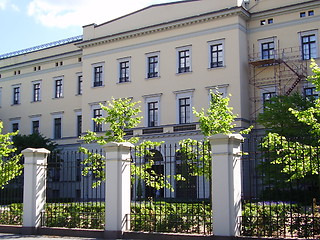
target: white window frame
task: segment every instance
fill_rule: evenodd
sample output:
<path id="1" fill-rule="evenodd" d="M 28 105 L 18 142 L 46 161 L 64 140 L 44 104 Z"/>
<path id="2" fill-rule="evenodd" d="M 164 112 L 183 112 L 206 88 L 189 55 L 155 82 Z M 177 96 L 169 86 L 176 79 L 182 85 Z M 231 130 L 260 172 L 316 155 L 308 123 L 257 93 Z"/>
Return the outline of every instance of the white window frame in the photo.
<path id="1" fill-rule="evenodd" d="M 221 94 L 223 98 L 226 97 L 227 97 L 228 88 L 229 84 L 225 84 L 221 85 L 218 85 L 206 87 L 207 92 L 208 90 L 208 95 L 209 103 L 210 105 L 211 99 L 211 92 L 215 93 L 216 94 Z"/>
<path id="2" fill-rule="evenodd" d="M 213 40 L 208 42 L 208 68 L 211 69 L 221 68 L 226 66 L 225 61 L 225 39 L 220 39 L 218 40 Z M 219 45 L 221 44 L 222 46 L 222 66 L 212 67 L 212 60 L 211 47 L 214 45 Z"/>
<path id="3" fill-rule="evenodd" d="M 89 103 L 90 107 L 90 114 L 91 118 L 90 118 L 92 123 L 90 124 L 90 128 L 93 133 L 94 131 L 94 119 L 93 121 L 94 115 L 94 110 L 99 109 L 101 109 L 100 103 L 103 104 L 105 104 L 105 102 L 95 102 L 93 103 Z M 102 130 L 101 132 L 105 131 L 105 127 L 104 125 L 106 124 L 102 124 Z M 106 111 L 102 110 L 102 117 L 105 117 L 105 112 Z M 97 133 L 99 133 L 98 131 Z M 83 119 L 82 120 L 83 122 Z"/>
<path id="4" fill-rule="evenodd" d="M 20 84 L 15 84 L 11 86 L 12 90 L 12 97 L 11 102 L 12 100 L 12 105 L 20 105 L 21 103 L 21 93 L 22 95 L 21 90 L 22 90 L 21 88 L 21 84 L 19 83 Z M 18 101 L 16 104 L 14 101 L 14 94 L 15 96 L 14 90 L 15 88 L 19 88 Z"/>
<path id="5" fill-rule="evenodd" d="M 190 46 L 177 47 L 176 50 L 176 73 L 179 74 L 183 74 L 192 72 L 192 45 L 188 45 Z M 182 51 L 189 51 L 189 71 L 184 72 L 180 72 L 180 60 L 179 53 Z"/>
<path id="6" fill-rule="evenodd" d="M 29 116 L 30 120 L 30 134 L 34 133 L 33 132 L 33 122 L 35 121 L 39 121 L 39 132 L 40 134 L 40 129 L 41 123 L 40 125 L 41 121 L 40 122 L 41 115 L 32 115 L 34 116 Z"/>
<path id="7" fill-rule="evenodd" d="M 75 135 L 78 136 L 79 136 L 78 127 L 79 127 L 78 124 L 78 116 L 81 116 L 82 117 L 81 122 L 81 130 L 80 135 L 82 132 L 83 123 L 83 119 L 82 110 L 80 109 L 76 109 L 74 110 L 75 114 L 75 127 L 76 125 L 75 131 Z"/>
<path id="8" fill-rule="evenodd" d="M 190 98 L 190 105 L 189 109 L 190 115 L 190 122 L 188 123 L 192 123 L 193 121 L 192 106 L 193 108 L 193 94 L 195 90 L 196 89 L 185 89 L 187 90 L 174 91 L 173 93 L 175 94 L 176 98 L 176 123 L 179 124 L 180 124 L 180 120 L 179 103 L 179 99 L 186 98 Z M 186 124 L 188 124 L 187 122 Z"/>
<path id="9" fill-rule="evenodd" d="M 159 78 L 160 76 L 160 53 L 159 51 L 157 52 L 147 53 L 146 56 L 146 79 L 150 79 Z M 158 62 L 157 63 L 157 76 L 151 77 L 149 75 L 149 58 L 151 57 L 157 57 Z"/>
<path id="10" fill-rule="evenodd" d="M 57 76 L 59 77 L 54 77 L 53 80 L 53 90 L 54 88 L 53 95 L 53 99 L 59 99 L 64 97 L 64 76 Z M 59 80 L 61 80 L 62 85 L 61 86 L 61 96 L 57 96 L 57 87 L 56 82 Z"/>
<path id="11" fill-rule="evenodd" d="M 10 121 L 10 131 L 13 132 L 13 124 L 18 124 L 18 129 L 20 132 L 20 125 L 21 127 L 20 123 L 21 117 L 18 117 L 9 119 Z"/>
<path id="12" fill-rule="evenodd" d="M 144 123 L 147 128 L 148 126 L 149 120 L 148 116 L 149 116 L 148 108 L 148 104 L 152 102 L 157 102 L 158 104 L 157 125 L 153 126 L 156 127 L 161 125 L 161 117 L 160 119 L 161 113 L 161 100 L 162 93 L 158 93 L 160 94 L 155 94 L 145 95 L 143 96 L 145 103 L 145 121 Z"/>
<path id="13" fill-rule="evenodd" d="M 273 36 L 275 37 L 272 37 L 261 39 L 258 40 L 259 48 L 259 59 L 263 60 L 270 59 L 276 59 L 277 57 L 277 37 Z M 273 55 L 273 57 L 267 58 L 263 58 L 263 52 L 262 45 L 264 44 L 269 43 L 272 42 L 273 42 L 274 46 Z"/>
<path id="14" fill-rule="evenodd" d="M 92 64 L 92 87 L 95 88 L 99 87 L 103 87 L 104 85 L 105 79 L 104 81 L 105 75 L 105 62 L 98 62 L 100 63 L 96 63 Z M 95 68 L 97 67 L 101 67 L 102 71 L 101 76 L 101 85 L 99 85 L 95 86 Z"/>
<path id="15" fill-rule="evenodd" d="M 311 31 L 307 31 L 299 32 L 299 39 L 301 50 L 301 59 L 305 60 L 309 60 L 312 58 L 318 58 L 319 53 L 318 48 L 318 30 L 309 30 Z M 316 51 L 315 55 L 316 55 L 315 57 L 311 57 L 310 59 L 304 59 L 303 48 L 302 37 L 308 36 L 311 35 L 315 35 L 316 40 L 315 47 L 315 53 Z"/>
<path id="16" fill-rule="evenodd" d="M 62 111 L 63 112 L 59 112 L 51 113 L 52 117 L 52 139 L 62 139 L 63 137 L 63 118 L 64 112 Z M 61 120 L 61 138 L 55 138 L 55 120 L 56 118 L 60 118 Z"/>
<path id="17" fill-rule="evenodd" d="M 117 59 L 118 63 L 118 76 L 117 83 L 120 84 L 127 83 L 131 82 L 131 57 L 124 57 L 126 58 L 121 58 Z M 122 68 L 121 67 L 121 63 L 125 63 L 123 62 L 128 62 L 128 70 L 126 71 L 128 74 L 128 80 L 124 81 L 120 81 L 121 79 L 121 75 L 122 71 L 121 73 Z"/>
<path id="18" fill-rule="evenodd" d="M 276 86 L 267 86 L 260 89 L 260 99 L 262 110 L 261 110 L 263 113 L 264 105 L 264 94 L 268 93 L 272 93 L 274 92 L 276 97 L 277 95 L 278 97 L 278 92 Z"/>
<path id="19" fill-rule="evenodd" d="M 83 93 L 83 76 L 82 72 L 78 72 L 77 74 L 76 72 L 76 95 L 82 95 Z M 80 87 L 79 80 L 80 76 L 82 78 L 81 85 Z"/>
<path id="20" fill-rule="evenodd" d="M 35 80 L 37 81 L 32 81 L 32 97 L 31 102 L 40 102 L 42 99 L 42 93 L 41 95 L 42 91 L 41 92 L 42 88 L 42 80 Z M 35 101 L 35 94 L 34 87 L 37 83 L 38 84 L 40 85 L 39 96 L 39 100 Z"/>

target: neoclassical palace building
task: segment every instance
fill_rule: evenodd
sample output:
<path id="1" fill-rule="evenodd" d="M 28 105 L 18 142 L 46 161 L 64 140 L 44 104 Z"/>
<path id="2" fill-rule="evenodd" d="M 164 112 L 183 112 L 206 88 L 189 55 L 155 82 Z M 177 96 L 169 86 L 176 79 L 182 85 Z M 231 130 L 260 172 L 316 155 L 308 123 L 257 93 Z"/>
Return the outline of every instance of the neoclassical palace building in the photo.
<path id="1" fill-rule="evenodd" d="M 113 98 L 130 98 L 134 101 L 140 101 L 143 118 L 142 124 L 127 134 L 156 141 L 174 142 L 187 137 L 201 139 L 197 118 L 192 113 L 192 107 L 199 109 L 209 107 L 210 91 L 217 91 L 226 96 L 230 94 L 230 104 L 237 115 L 236 124 L 238 130 L 252 124 L 259 129 L 255 122 L 257 114 L 263 110 L 263 103 L 269 100 L 273 95 L 287 94 L 298 91 L 308 96 L 317 94 L 314 87 L 304 79 L 311 74 L 309 67 L 310 59 L 317 59 L 319 51 L 320 1 L 316 0 L 230 0 L 226 1 L 204 0 L 186 0 L 176 2 L 153 5 L 132 13 L 99 25 L 90 24 L 83 27 L 83 35 L 15 52 L 0 55 L 0 119 L 4 122 L 4 132 L 19 130 L 21 134 L 39 132 L 66 148 L 77 148 L 81 143 L 79 136 L 90 130 L 103 133 L 105 127 L 93 123 L 92 118 L 104 115 L 99 103 L 105 103 Z"/>

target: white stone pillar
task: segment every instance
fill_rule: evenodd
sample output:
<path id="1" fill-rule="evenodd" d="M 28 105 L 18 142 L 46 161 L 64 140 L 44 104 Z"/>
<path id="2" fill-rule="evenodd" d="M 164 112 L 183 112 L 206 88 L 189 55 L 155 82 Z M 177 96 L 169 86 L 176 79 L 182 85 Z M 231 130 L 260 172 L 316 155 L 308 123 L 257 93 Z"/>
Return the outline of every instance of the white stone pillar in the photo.
<path id="1" fill-rule="evenodd" d="M 33 148 L 28 148 L 22 151 L 22 153 L 24 156 L 24 184 L 23 207 L 23 227 L 26 232 L 32 233 L 40 226 L 41 222 L 41 213 L 45 210 L 46 196 L 46 185 L 47 157 L 50 152 L 49 150 L 42 148 L 37 149 Z"/>
<path id="2" fill-rule="evenodd" d="M 108 237 L 117 237 L 122 234 L 125 230 L 130 228 L 130 222 L 125 220 L 130 213 L 131 191 L 131 176 L 130 165 L 131 163 L 130 148 L 135 147 L 130 143 L 126 142 L 120 143 L 112 142 L 105 145 L 104 149 L 106 153 L 106 179 L 105 218 L 105 232 Z"/>
<path id="3" fill-rule="evenodd" d="M 213 224 L 213 233 L 217 236 L 240 236 L 240 228 L 239 224 L 241 213 L 241 180 L 242 182 L 241 173 L 241 155 L 240 144 L 243 138 L 240 134 L 232 134 L 228 135 L 219 134 L 209 137 L 212 150 L 212 190 Z"/>

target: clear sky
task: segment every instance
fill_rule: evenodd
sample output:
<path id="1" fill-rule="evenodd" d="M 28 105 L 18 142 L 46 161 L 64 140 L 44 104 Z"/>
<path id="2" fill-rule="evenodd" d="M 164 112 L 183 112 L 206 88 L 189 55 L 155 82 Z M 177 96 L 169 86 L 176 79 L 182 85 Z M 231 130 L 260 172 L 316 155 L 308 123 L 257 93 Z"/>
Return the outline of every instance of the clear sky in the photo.
<path id="1" fill-rule="evenodd" d="M 179 0 L 0 0 L 0 55 L 3 54 L 44 44 L 75 36 L 82 35 L 82 26 L 94 23 L 99 24 L 154 4 L 178 1 Z"/>

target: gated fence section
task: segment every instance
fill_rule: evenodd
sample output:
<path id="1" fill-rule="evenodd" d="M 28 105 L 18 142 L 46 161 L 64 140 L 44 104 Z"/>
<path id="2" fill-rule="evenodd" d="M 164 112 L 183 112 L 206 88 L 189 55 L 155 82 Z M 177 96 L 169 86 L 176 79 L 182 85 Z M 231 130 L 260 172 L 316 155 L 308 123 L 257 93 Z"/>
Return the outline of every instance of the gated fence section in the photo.
<path id="1" fill-rule="evenodd" d="M 245 188 L 243 194 L 242 235 L 246 236 L 288 238 L 320 238 L 320 180 L 319 176 L 320 168 L 320 148 L 311 144 L 310 140 L 296 139 L 289 141 L 282 139 L 275 144 L 272 140 L 266 141 L 260 138 L 251 138 L 244 143 L 244 148 L 249 154 L 243 156 L 243 180 Z"/>
<path id="2" fill-rule="evenodd" d="M 24 183 L 23 178 L 23 172 L 22 174 L 14 179 L 7 185 L 6 184 L 2 190 L 0 187 L 0 226 L 1 224 L 8 225 L 22 225 L 23 191 L 23 187 Z M 0 174 L 11 174 L 8 172 L 1 172 Z M 21 159 L 21 162 L 23 162 L 23 159 Z"/>
<path id="3" fill-rule="evenodd" d="M 132 231 L 170 232 L 189 233 L 208 234 L 212 234 L 212 213 L 210 184 L 211 180 L 211 162 L 210 147 L 208 142 L 203 144 L 165 145 L 143 149 L 138 148 L 132 149 L 133 168 L 132 183 L 132 210 L 129 218 Z"/>

